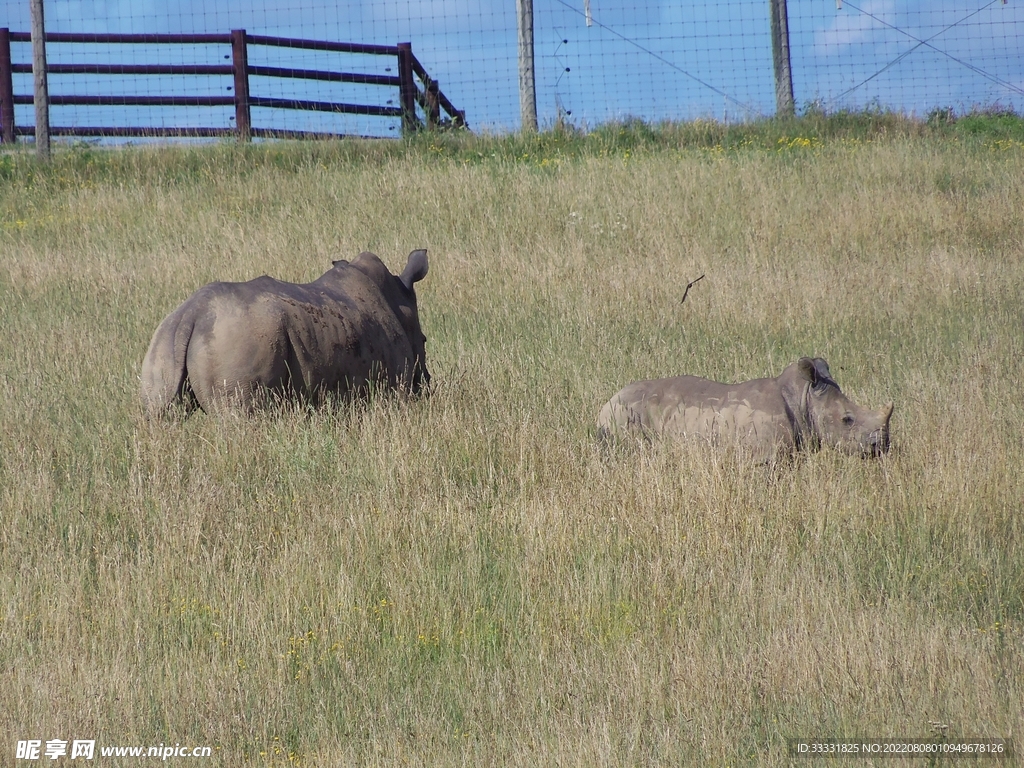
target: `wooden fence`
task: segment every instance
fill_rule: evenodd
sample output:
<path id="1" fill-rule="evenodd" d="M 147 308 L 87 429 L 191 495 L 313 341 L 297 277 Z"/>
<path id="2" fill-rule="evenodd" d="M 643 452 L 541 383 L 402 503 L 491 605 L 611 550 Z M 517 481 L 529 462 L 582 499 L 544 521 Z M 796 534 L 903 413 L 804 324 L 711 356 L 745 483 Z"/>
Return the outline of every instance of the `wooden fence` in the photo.
<path id="1" fill-rule="evenodd" d="M 203 34 L 199 35 L 46 33 L 46 43 L 109 44 L 230 45 L 231 64 L 124 65 L 120 64 L 49 64 L 48 74 L 125 76 L 172 75 L 232 77 L 231 96 L 168 95 L 146 96 L 110 95 L 49 95 L 50 105 L 210 107 L 234 106 L 235 127 L 50 126 L 51 135 L 92 137 L 216 137 L 236 135 L 242 142 L 255 138 L 306 138 L 343 135 L 339 133 L 281 130 L 252 126 L 252 107 L 400 118 L 403 135 L 424 128 L 466 127 L 465 111 L 457 110 L 413 54 L 410 42 L 391 46 L 248 35 L 245 30 L 233 30 L 228 34 Z M 398 89 L 399 107 L 263 97 L 250 92 L 250 76 L 368 85 Z M 255 45 L 318 51 L 393 57 L 397 60 L 397 76 L 248 65 L 248 48 Z M 15 104 L 34 104 L 33 95 L 13 93 L 13 73 L 32 73 L 32 64 L 11 62 L 11 43 L 31 42 L 31 34 L 0 28 L 0 140 L 5 143 L 14 142 L 17 135 L 34 136 L 35 127 L 15 125 Z M 421 119 L 416 108 L 420 107 L 424 115 Z"/>

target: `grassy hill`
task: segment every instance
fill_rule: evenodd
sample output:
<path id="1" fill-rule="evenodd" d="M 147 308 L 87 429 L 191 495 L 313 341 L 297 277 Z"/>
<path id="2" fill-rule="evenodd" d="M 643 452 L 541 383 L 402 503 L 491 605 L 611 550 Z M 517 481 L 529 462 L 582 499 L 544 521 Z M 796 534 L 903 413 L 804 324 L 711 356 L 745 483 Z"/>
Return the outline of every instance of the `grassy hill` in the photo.
<path id="1" fill-rule="evenodd" d="M 533 138 L 444 134 L 409 141 L 57 149 L 51 166 L 39 166 L 25 147 L 0 154 L 0 660 L 0 724 L 11 756 L 19 739 L 94 739 L 100 745 L 211 746 L 215 765 L 788 765 L 787 737 L 1017 738 L 1024 726 L 1024 250 L 1024 135 L 1020 120 L 1000 114 L 954 119 L 939 113 L 920 123 L 891 115 L 821 116 L 747 126 L 621 124 L 583 135 L 566 128 Z M 422 400 L 385 399 L 325 410 L 147 424 L 137 395 L 140 360 L 159 321 L 204 282 L 269 275 L 303 283 L 368 248 L 398 272 L 416 247 L 430 249 L 430 275 L 417 287 L 434 391 Z M 825 356 L 844 392 L 868 408 L 894 400 L 893 452 L 874 462 L 823 451 L 771 469 L 692 445 L 653 444 L 607 451 L 595 445 L 593 424 L 601 404 L 629 380 L 687 373 L 728 381 L 773 375 L 801 355 Z"/>

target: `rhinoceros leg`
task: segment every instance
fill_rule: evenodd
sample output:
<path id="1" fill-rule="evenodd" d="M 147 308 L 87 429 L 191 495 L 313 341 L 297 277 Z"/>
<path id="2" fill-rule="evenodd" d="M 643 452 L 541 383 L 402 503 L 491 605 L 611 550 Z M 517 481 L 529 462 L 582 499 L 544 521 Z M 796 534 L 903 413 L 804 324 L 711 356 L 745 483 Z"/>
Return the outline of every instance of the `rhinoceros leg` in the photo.
<path id="1" fill-rule="evenodd" d="M 189 346 L 186 362 L 191 387 L 202 410 L 209 414 L 236 412 L 250 414 L 255 411 L 259 399 L 258 385 L 238 371 L 231 358 L 231 349 L 226 350 L 211 344 L 200 336 Z"/>
<path id="2" fill-rule="evenodd" d="M 275 402 L 300 399 L 305 394 L 301 366 L 288 334 L 284 319 L 274 306 L 250 306 L 229 300 L 213 300 L 209 310 L 196 318 L 193 336 L 186 353 L 186 367 L 189 385 L 200 407 L 209 414 L 231 412 L 251 414 Z"/>

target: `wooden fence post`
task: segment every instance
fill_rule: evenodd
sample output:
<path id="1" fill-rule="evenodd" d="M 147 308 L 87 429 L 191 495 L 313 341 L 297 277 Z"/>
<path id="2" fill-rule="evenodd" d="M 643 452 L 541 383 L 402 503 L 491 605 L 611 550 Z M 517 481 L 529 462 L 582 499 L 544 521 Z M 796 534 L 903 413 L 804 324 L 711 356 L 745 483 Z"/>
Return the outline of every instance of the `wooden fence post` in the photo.
<path id="1" fill-rule="evenodd" d="M 437 129 L 440 121 L 439 85 L 438 81 L 431 79 L 427 84 L 425 90 L 426 117 L 428 130 L 432 131 Z"/>
<path id="2" fill-rule="evenodd" d="M 247 43 L 246 30 L 242 29 L 231 30 L 234 89 L 236 128 L 239 141 L 246 142 L 251 141 L 252 133 L 249 97 L 249 76 L 247 60 Z"/>
<path id="3" fill-rule="evenodd" d="M 538 132 L 538 125 L 535 78 L 534 37 L 533 0 L 516 0 L 518 37 L 518 59 L 521 123 L 523 132 Z"/>
<path id="4" fill-rule="evenodd" d="M 402 111 L 402 135 L 409 135 L 417 129 L 416 106 L 416 96 L 417 90 L 413 77 L 412 54 L 411 43 L 398 43 L 398 65 L 400 85 L 400 104 Z"/>
<path id="5" fill-rule="evenodd" d="M 50 134 L 48 85 L 45 44 L 45 27 L 43 7 L 43 0 L 31 0 L 31 35 L 33 54 L 34 95 L 35 117 L 35 141 L 37 157 L 41 160 L 50 160 Z"/>
<path id="6" fill-rule="evenodd" d="M 9 144 L 15 142 L 14 119 L 13 85 L 11 62 L 10 37 L 9 28 L 0 28 L 0 130 L 0 142 Z"/>
<path id="7" fill-rule="evenodd" d="M 791 116 L 795 113 L 795 109 L 790 54 L 787 5 L 786 0 L 770 0 L 771 20 L 771 31 L 776 92 L 777 116 Z"/>

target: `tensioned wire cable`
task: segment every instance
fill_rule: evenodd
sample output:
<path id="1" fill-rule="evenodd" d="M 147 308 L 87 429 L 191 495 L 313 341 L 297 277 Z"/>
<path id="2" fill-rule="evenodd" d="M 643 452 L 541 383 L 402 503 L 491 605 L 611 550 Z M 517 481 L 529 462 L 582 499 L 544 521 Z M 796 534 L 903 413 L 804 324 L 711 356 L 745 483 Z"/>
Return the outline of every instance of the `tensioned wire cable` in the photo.
<path id="1" fill-rule="evenodd" d="M 591 15 L 572 6 L 563 0 L 555 1 L 577 14 L 586 18 L 592 23 L 661 62 L 704 87 L 719 95 L 750 113 L 763 117 L 766 116 L 760 110 L 735 98 L 719 88 L 686 71 L 668 59 L 624 35 L 613 28 L 602 23 Z"/>
<path id="2" fill-rule="evenodd" d="M 923 40 L 918 38 L 906 31 L 889 23 L 870 12 L 864 10 L 847 1 L 846 3 L 850 8 L 903 35 L 916 42 L 914 46 L 901 54 L 869 77 L 830 100 L 829 104 L 833 104 L 877 77 L 903 60 L 920 47 L 924 46 L 949 58 L 955 62 L 997 84 L 1024 95 L 1024 89 L 1017 86 L 985 71 L 931 44 L 930 41 L 942 35 L 946 32 L 985 10 L 1001 0 L 992 0 L 990 2 L 937 32 L 933 35 Z"/>

